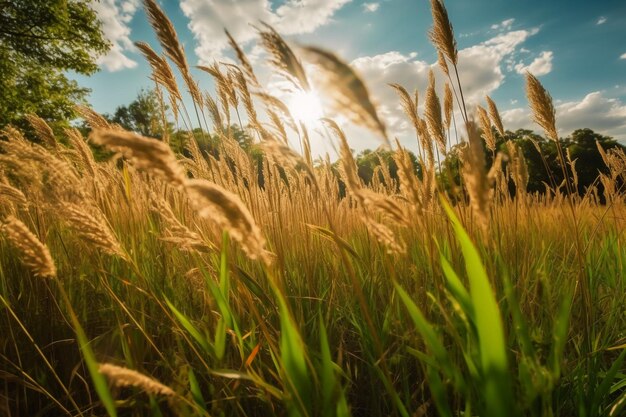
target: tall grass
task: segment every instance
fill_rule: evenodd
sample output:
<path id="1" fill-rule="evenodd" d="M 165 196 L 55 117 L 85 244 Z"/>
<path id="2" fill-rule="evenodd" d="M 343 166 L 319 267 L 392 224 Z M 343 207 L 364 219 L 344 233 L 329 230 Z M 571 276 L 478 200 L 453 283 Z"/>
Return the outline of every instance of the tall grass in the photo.
<path id="1" fill-rule="evenodd" d="M 458 76 L 456 42 L 445 7 L 439 0 L 431 1 L 435 25 L 430 36 L 439 53 L 439 66 L 448 76 L 442 107 L 432 77 L 421 115 L 416 98 L 394 83 L 419 143 L 419 173 L 401 144 L 391 144 L 364 82 L 335 54 L 310 47 L 296 52 L 268 25 L 258 30 L 274 66 L 299 90 L 315 88 L 329 96 L 333 115 L 341 115 L 374 131 L 394 152 L 397 180 L 384 162 L 368 186 L 359 178 L 348 137 L 331 117 L 323 120 L 325 139 L 334 142 L 340 154 L 339 165 L 312 162 L 307 125 L 294 121 L 287 106 L 264 90 L 241 48 L 228 36 L 242 66 L 218 65 L 202 68 L 216 80 L 216 96 L 198 89 L 171 23 L 153 0 L 145 6 L 165 53 L 163 57 L 146 44 L 138 44 L 153 69 L 153 79 L 167 95 L 175 121 L 190 130 L 192 123 L 167 59 L 181 71 L 200 126 L 208 126 L 207 112 L 219 141 L 217 154 L 202 154 L 197 142 L 205 140 L 207 129 L 189 135 L 185 155 L 176 155 L 164 141 L 144 138 L 116 127 L 88 108 L 78 109 L 94 129 L 88 140 L 72 129 L 58 138 L 40 117 L 30 116 L 42 144 L 28 143 L 17 129 L 5 128 L 0 148 L 0 415 L 17 415 L 352 416 L 620 416 L 626 408 L 625 284 L 624 280 L 626 207 L 617 184 L 625 179 L 626 158 L 618 151 L 600 151 L 611 173 L 601 177 L 608 203 L 600 206 L 592 189 L 583 198 L 555 184 L 548 194 L 536 195 L 525 192 L 528 175 L 522 153 L 508 143 L 508 165 L 503 169 L 501 154 L 487 167 L 484 147 L 505 131 L 495 103 L 487 97 L 487 110 L 479 110 L 480 130 L 466 106 Z M 463 185 L 447 194 L 434 155 L 450 151 L 451 121 L 461 150 Z M 558 144 L 552 101 L 537 79 L 528 75 L 528 92 L 536 119 Z M 229 127 L 233 111 L 241 123 L 240 111 L 264 156 L 260 160 L 240 147 Z M 97 163 L 87 143 L 104 147 L 120 156 Z M 309 78 L 300 59 L 318 65 L 321 85 Z M 559 153 L 567 184 L 575 179 L 575 166 Z M 454 102 L 464 122 L 457 127 L 452 115 Z M 290 149 L 289 137 L 299 140 L 303 154 Z M 516 184 L 515 197 L 509 193 L 508 183 Z"/>

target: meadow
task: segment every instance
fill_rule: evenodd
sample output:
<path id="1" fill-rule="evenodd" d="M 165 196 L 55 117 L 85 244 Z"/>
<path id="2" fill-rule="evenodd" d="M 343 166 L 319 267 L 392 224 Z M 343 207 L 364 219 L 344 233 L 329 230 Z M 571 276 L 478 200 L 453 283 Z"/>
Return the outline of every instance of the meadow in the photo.
<path id="1" fill-rule="evenodd" d="M 296 92 L 310 93 L 314 87 L 325 99 L 327 114 L 339 115 L 373 132 L 393 154 L 396 176 L 383 161 L 367 185 L 359 176 L 350 143 L 340 125 L 331 118 L 321 119 L 317 130 L 337 146 L 339 162 L 315 160 L 310 152 L 311 128 L 293 117 L 291 108 L 264 89 L 241 48 L 231 39 L 239 65 L 221 64 L 201 68 L 215 80 L 215 94 L 199 90 L 171 22 L 154 0 L 145 0 L 146 12 L 163 49 L 163 56 L 146 43 L 136 44 L 151 66 L 163 109 L 163 126 L 171 116 L 189 130 L 182 154 L 173 152 L 166 132 L 160 141 L 128 132 L 83 105 L 76 108 L 92 129 L 88 137 L 73 127 L 56 133 L 39 116 L 28 116 L 38 139 L 35 143 L 14 127 L 4 128 L 0 147 L 0 415 L 13 416 L 494 416 L 618 416 L 626 414 L 626 249 L 622 244 L 626 221 L 623 187 L 626 171 L 626 156 L 621 149 L 597 149 L 608 168 L 584 194 L 578 193 L 576 166 L 560 145 L 553 101 L 538 79 L 527 73 L 527 95 L 536 123 L 557 146 L 563 183 L 546 184 L 546 193 L 527 193 L 528 173 L 524 157 L 513 142 L 495 147 L 505 131 L 495 103 L 487 97 L 484 108 L 466 107 L 458 75 L 456 41 L 444 5 L 432 0 L 433 26 L 429 37 L 439 53 L 439 65 L 448 82 L 442 91 L 432 75 L 427 91 L 412 94 L 393 84 L 419 145 L 417 170 L 407 150 L 390 137 L 362 80 L 337 55 L 312 47 L 292 47 L 269 26 L 261 26 L 258 34 L 272 64 Z M 458 141 L 460 183 L 444 178 L 438 156 L 451 152 L 450 140 Z M 243 121 L 258 153 L 244 151 L 228 126 Z M 199 146 L 210 132 L 220 138 L 215 154 L 203 152 Z M 317 66 L 317 80 L 309 79 L 302 62 Z"/>

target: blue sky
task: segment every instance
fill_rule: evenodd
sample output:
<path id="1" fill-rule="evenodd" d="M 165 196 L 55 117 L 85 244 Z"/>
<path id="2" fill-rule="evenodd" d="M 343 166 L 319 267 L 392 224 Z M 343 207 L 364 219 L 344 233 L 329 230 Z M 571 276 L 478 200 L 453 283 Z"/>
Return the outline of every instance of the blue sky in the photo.
<path id="1" fill-rule="evenodd" d="M 626 2 L 622 0 L 583 1 L 565 1 L 447 0 L 446 4 L 458 42 L 462 80 L 470 102 L 481 105 L 487 93 L 495 99 L 502 113 L 507 128 L 529 127 L 538 130 L 530 121 L 524 90 L 523 72 L 529 70 L 539 77 L 554 98 L 562 136 L 579 127 L 588 127 L 626 141 Z M 436 53 L 426 37 L 432 23 L 428 0 L 274 0 L 159 0 L 173 22 L 192 66 L 230 57 L 222 31 L 226 26 L 251 56 L 262 75 L 272 75 L 263 63 L 263 54 L 256 45 L 255 31 L 250 25 L 262 20 L 269 22 L 294 43 L 310 44 L 333 50 L 361 73 L 393 133 L 401 138 L 407 127 L 400 116 L 394 93 L 386 84 L 392 82 L 403 84 L 407 89 L 425 91 L 428 70 L 436 61 Z M 93 90 L 89 101 L 97 111 L 110 113 L 119 105 L 131 102 L 142 87 L 150 87 L 149 68 L 132 46 L 133 41 L 145 41 L 160 50 L 138 0 L 102 0 L 94 7 L 104 22 L 104 31 L 115 46 L 114 51 L 101 59 L 101 71 L 91 77 L 76 77 L 80 84 Z M 202 87 L 212 90 L 212 85 L 206 74 L 194 72 Z M 367 137 L 362 146 L 376 146 L 372 139 Z"/>

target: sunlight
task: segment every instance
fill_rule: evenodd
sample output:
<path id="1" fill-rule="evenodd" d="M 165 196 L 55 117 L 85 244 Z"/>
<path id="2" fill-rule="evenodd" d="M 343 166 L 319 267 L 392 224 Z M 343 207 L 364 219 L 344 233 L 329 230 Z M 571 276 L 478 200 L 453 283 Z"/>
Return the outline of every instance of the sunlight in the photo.
<path id="1" fill-rule="evenodd" d="M 310 124 L 316 121 L 323 116 L 322 106 L 318 95 L 313 91 L 299 91 L 292 94 L 288 102 L 288 108 L 294 118 L 295 119 L 306 124 Z"/>

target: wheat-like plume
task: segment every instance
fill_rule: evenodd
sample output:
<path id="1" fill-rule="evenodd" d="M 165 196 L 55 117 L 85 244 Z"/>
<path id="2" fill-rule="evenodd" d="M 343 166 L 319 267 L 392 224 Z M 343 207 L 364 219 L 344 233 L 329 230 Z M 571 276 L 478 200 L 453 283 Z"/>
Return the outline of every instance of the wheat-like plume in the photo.
<path id="1" fill-rule="evenodd" d="M 8 216 L 0 226 L 0 230 L 11 244 L 20 254 L 21 261 L 32 271 L 35 276 L 52 278 L 56 277 L 56 268 L 49 251 L 48 247 L 39 240 L 28 228 L 25 224 L 18 219 L 12 216 Z"/>
<path id="2" fill-rule="evenodd" d="M 558 135 L 556 127 L 556 120 L 555 109 L 550 95 L 545 89 L 538 79 L 533 75 L 527 72 L 526 77 L 526 92 L 533 115 L 533 120 L 543 128 L 549 138 L 555 141 L 558 141 Z"/>
<path id="3" fill-rule="evenodd" d="M 492 122 L 495 126 L 498 132 L 503 137 L 505 133 L 501 117 L 495 102 L 488 96 L 486 96 L 486 100 L 488 104 L 488 108 L 490 117 Z"/>
<path id="4" fill-rule="evenodd" d="M 442 117 L 440 101 L 435 89 L 435 79 L 432 69 L 429 73 L 429 85 L 427 89 L 425 101 L 425 118 L 430 135 L 435 141 L 440 151 L 445 154 L 446 152 L 446 141 L 442 119 Z"/>
<path id="5" fill-rule="evenodd" d="M 195 101 L 200 104 L 202 103 L 202 95 L 197 85 L 191 76 L 183 48 L 178 39 L 178 37 L 173 25 L 168 17 L 154 0 L 144 0 L 144 7 L 150 23 L 154 30 L 165 53 L 174 63 L 178 67 L 187 86 L 190 94 Z"/>
<path id="6" fill-rule="evenodd" d="M 309 82 L 302 64 L 293 51 L 282 37 L 269 24 L 262 23 L 266 30 L 259 30 L 262 45 L 271 56 L 270 63 L 280 71 L 297 89 L 301 89 L 308 92 L 310 88 Z"/>
<path id="7" fill-rule="evenodd" d="M 179 186 L 183 184 L 185 180 L 185 175 L 178 163 L 175 155 L 168 145 L 156 139 L 143 137 L 132 133 L 119 131 L 98 129 L 93 131 L 89 138 L 94 144 L 103 145 L 113 151 L 122 153 L 126 157 L 130 159 L 136 166 L 148 169 L 161 175 L 174 185 Z"/>
<path id="8" fill-rule="evenodd" d="M 452 90 L 449 83 L 446 83 L 444 90 L 444 113 L 445 127 L 448 131 L 451 125 L 453 114 L 453 95 Z"/>
<path id="9" fill-rule="evenodd" d="M 332 53 L 318 48 L 307 47 L 303 49 L 308 60 L 316 64 L 319 70 L 319 76 L 315 78 L 318 91 L 330 99 L 330 106 L 334 112 L 346 116 L 355 123 L 363 126 L 381 135 L 386 146 L 391 147 L 386 131 L 385 125 L 379 117 L 375 107 L 371 100 L 367 88 L 362 80 L 350 66 L 341 60 Z"/>
<path id="10" fill-rule="evenodd" d="M 12 201 L 20 206 L 24 207 L 28 207 L 28 201 L 26 197 L 22 191 L 18 189 L 7 183 L 0 182 L 0 195 L 3 199 L 5 198 L 10 201 Z"/>
<path id="11" fill-rule="evenodd" d="M 492 152 L 494 152 L 496 148 L 496 139 L 494 135 L 491 127 L 491 123 L 487 111 L 483 107 L 477 106 L 478 113 L 480 125 L 483 134 L 482 136 L 485 140 L 486 145 L 488 149 Z"/>
<path id="12" fill-rule="evenodd" d="M 438 51 L 455 65 L 457 64 L 458 53 L 456 39 L 455 41 L 453 28 L 442 0 L 431 0 L 431 9 L 434 25 L 429 34 L 431 41 L 436 47 Z M 440 66 L 443 57 L 440 57 Z M 443 61 L 445 64 L 445 59 Z"/>
<path id="13" fill-rule="evenodd" d="M 157 83 L 163 86 L 168 91 L 171 108 L 175 118 L 178 118 L 178 106 L 177 101 L 183 100 L 178 87 L 175 77 L 167 60 L 155 52 L 147 43 L 141 42 L 136 42 L 135 45 L 145 57 L 152 69 L 152 79 Z"/>
<path id="14" fill-rule="evenodd" d="M 388 84 L 397 92 L 400 97 L 401 103 L 402 108 L 404 112 L 409 118 L 416 129 L 418 125 L 417 117 L 417 94 L 415 100 L 411 97 L 406 89 L 402 86 L 393 82 L 392 84 Z"/>
<path id="15" fill-rule="evenodd" d="M 267 262 L 269 258 L 264 248 L 265 240 L 259 228 L 248 210 L 238 196 L 211 182 L 205 180 L 195 179 L 187 182 L 186 189 L 200 215 L 206 217 L 228 232 L 232 238 L 238 242 L 246 254 L 252 259 L 260 259 Z"/>
<path id="16" fill-rule="evenodd" d="M 65 133 L 69 139 L 71 144 L 78 153 L 81 159 L 83 165 L 88 171 L 91 177 L 95 179 L 97 170 L 96 169 L 96 163 L 93 154 L 91 150 L 84 139 L 81 132 L 74 128 L 69 129 L 64 129 Z"/>
<path id="17" fill-rule="evenodd" d="M 164 235 L 160 240 L 176 244 L 180 249 L 189 251 L 191 250 L 206 251 L 208 246 L 199 234 L 191 230 L 178 219 L 173 212 L 169 204 L 164 200 L 152 192 L 149 197 L 152 203 L 151 209 L 161 217 L 165 224 Z"/>
<path id="18" fill-rule="evenodd" d="M 108 254 L 125 257 L 124 253 L 119 242 L 111 230 L 99 209 L 92 207 L 88 211 L 84 206 L 73 203 L 65 202 L 59 204 L 58 209 L 59 215 L 80 238 Z"/>
<path id="19" fill-rule="evenodd" d="M 52 149 L 56 149 L 58 145 L 53 131 L 46 121 L 40 117 L 34 114 L 27 114 L 26 118 L 35 131 L 37 135 L 42 142 Z"/>
<path id="20" fill-rule="evenodd" d="M 488 226 L 489 217 L 492 193 L 491 186 L 486 170 L 486 164 L 483 145 L 477 126 L 472 120 L 468 124 L 468 132 L 469 146 L 464 149 L 463 156 L 463 177 L 470 199 L 471 206 L 480 226 L 485 230 Z"/>
<path id="21" fill-rule="evenodd" d="M 108 129 L 123 130 L 117 125 L 109 122 L 103 117 L 98 113 L 89 107 L 82 105 L 76 105 L 74 108 L 76 112 L 88 122 L 89 126 L 93 129 Z"/>
<path id="22" fill-rule="evenodd" d="M 133 370 L 108 363 L 100 363 L 98 369 L 99 373 L 107 377 L 112 384 L 119 387 L 126 387 L 130 386 L 142 389 L 144 391 L 149 394 L 169 396 L 174 396 L 175 392 L 170 388 L 164 385 L 155 379 Z"/>
<path id="23" fill-rule="evenodd" d="M 247 58 L 245 54 L 231 35 L 226 29 L 225 33 L 228 39 L 230 45 L 234 50 L 246 76 L 249 82 L 256 87 L 261 86 L 257 79 L 252 66 Z"/>
<path id="24" fill-rule="evenodd" d="M 507 141 L 507 148 L 509 156 L 509 165 L 511 168 L 511 176 L 516 188 L 516 192 L 521 194 L 525 193 L 529 179 L 528 168 L 524 157 L 520 147 L 511 141 Z"/>

